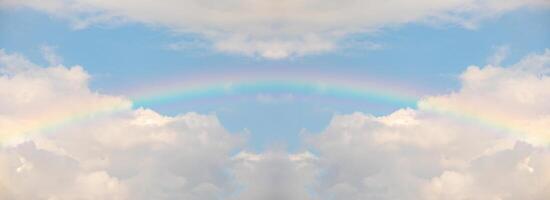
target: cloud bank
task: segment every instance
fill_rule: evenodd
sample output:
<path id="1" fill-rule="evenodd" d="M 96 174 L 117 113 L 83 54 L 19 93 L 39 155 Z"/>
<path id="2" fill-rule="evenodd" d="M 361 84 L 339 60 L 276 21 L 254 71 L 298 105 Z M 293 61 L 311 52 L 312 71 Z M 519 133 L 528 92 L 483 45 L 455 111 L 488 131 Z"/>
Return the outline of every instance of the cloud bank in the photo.
<path id="1" fill-rule="evenodd" d="M 164 1 L 128 0 L 2 0 L 0 6 L 9 8 L 14 7 L 28 7 L 70 21 L 75 28 L 82 28 L 95 24 L 113 24 L 135 22 L 157 27 L 164 27 L 177 33 L 188 33 L 195 34 L 210 42 L 217 51 L 259 56 L 270 59 L 278 59 L 330 51 L 341 47 L 340 40 L 349 35 L 375 31 L 385 28 L 410 23 L 422 23 L 455 24 L 473 29 L 481 20 L 497 16 L 507 12 L 526 7 L 546 7 L 550 5 L 547 0 L 419 0 L 415 1 L 401 0 L 366 0 L 362 1 L 348 0 L 333 1 L 325 0 L 237 0 L 222 1 L 200 0 L 172 0 Z"/>
<path id="2" fill-rule="evenodd" d="M 89 77 L 81 66 L 66 67 L 61 65 L 48 67 L 37 66 L 16 54 L 9 54 L 0 50 L 0 133 L 2 144 L 0 151 L 0 199 L 183 199 L 194 199 L 198 200 L 215 199 L 228 194 L 233 186 L 226 173 L 227 166 L 231 164 L 230 153 L 242 144 L 242 136 L 228 133 L 220 124 L 215 116 L 208 116 L 190 113 L 173 117 L 163 116 L 151 110 L 145 109 L 132 109 L 130 101 L 124 98 L 99 94 L 89 90 L 87 85 Z M 96 113 L 88 115 L 80 116 L 81 120 L 72 120 L 58 127 L 50 126 L 52 119 L 72 119 L 80 113 Z M 115 112 L 99 113 L 95 111 L 105 109 L 117 108 Z"/>
<path id="3" fill-rule="evenodd" d="M 319 194 L 325 199 L 349 199 L 353 200 L 366 199 L 548 199 L 550 186 L 550 105 L 548 101 L 550 97 L 550 51 L 546 50 L 543 54 L 528 56 L 518 63 L 510 67 L 488 66 L 482 67 L 471 66 L 461 75 L 462 85 L 461 90 L 451 94 L 428 97 L 420 101 L 418 109 L 401 109 L 387 116 L 378 117 L 360 113 L 334 117 L 329 127 L 322 133 L 310 138 L 313 147 L 319 150 L 321 160 L 319 165 L 325 173 L 320 176 Z M 450 115 L 445 112 L 433 112 L 433 106 L 475 113 L 476 118 L 466 119 L 460 116 Z M 484 118 L 498 118 L 502 126 L 510 126 L 515 129 L 505 129 L 479 122 Z"/>
<path id="4" fill-rule="evenodd" d="M 246 144 L 242 135 L 228 133 L 214 116 L 190 113 L 169 117 L 148 109 L 133 109 L 127 98 L 100 94 L 88 88 L 89 75 L 79 66 L 69 67 L 57 64 L 46 67 L 36 65 L 17 54 L 11 54 L 0 50 L 0 133 L 2 144 L 0 148 L 0 199 L 18 200 L 23 199 L 214 199 L 265 200 L 403 199 L 547 199 L 550 188 L 550 103 L 550 50 L 528 56 L 513 66 L 471 66 L 461 75 L 462 89 L 450 94 L 427 97 L 420 101 L 417 109 L 404 108 L 386 116 L 376 116 L 360 113 L 335 116 L 325 131 L 305 136 L 308 151 L 293 153 L 275 149 L 256 153 L 242 150 Z M 496 118 L 505 123 L 506 129 L 440 111 L 434 112 L 433 106 L 455 110 L 471 111 L 481 118 Z M 48 126 L 53 119 L 70 117 L 80 113 L 92 113 L 58 126 Z M 90 112 L 104 108 L 115 108 L 116 112 Z"/>

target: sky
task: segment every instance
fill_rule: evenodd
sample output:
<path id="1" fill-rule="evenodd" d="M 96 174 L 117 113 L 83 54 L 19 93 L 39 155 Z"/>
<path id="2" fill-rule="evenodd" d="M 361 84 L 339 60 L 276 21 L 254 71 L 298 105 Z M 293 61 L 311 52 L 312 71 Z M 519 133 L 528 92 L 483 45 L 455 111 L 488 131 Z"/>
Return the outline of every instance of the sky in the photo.
<path id="1" fill-rule="evenodd" d="M 550 3 L 545 0 L 506 0 L 334 1 L 316 0 L 274 1 L 227 0 L 223 1 L 172 0 L 161 2 L 141 0 L 128 1 L 86 0 L 0 0 L 0 199 L 226 199 L 230 200 L 431 199 L 548 199 L 550 189 Z"/>

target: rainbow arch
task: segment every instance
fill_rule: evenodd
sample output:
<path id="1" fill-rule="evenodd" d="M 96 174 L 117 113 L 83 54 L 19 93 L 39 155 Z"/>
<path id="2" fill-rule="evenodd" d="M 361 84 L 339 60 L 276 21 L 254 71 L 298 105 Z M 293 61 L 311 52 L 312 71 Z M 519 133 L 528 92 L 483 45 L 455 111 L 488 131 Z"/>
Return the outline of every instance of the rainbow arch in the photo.
<path id="1" fill-rule="evenodd" d="M 255 95 L 259 93 L 287 93 L 319 97 L 330 97 L 342 99 L 352 99 L 360 101 L 370 101 L 374 103 L 395 105 L 402 107 L 415 107 L 417 99 L 415 96 L 406 94 L 402 91 L 384 88 L 367 87 L 368 84 L 349 81 L 343 84 L 332 81 L 280 80 L 272 79 L 268 80 L 260 79 L 253 80 L 246 78 L 241 79 L 223 80 L 219 81 L 207 80 L 183 82 L 178 84 L 168 84 L 157 86 L 141 88 L 137 90 L 129 97 L 131 105 L 123 103 L 119 105 L 103 105 L 89 109 L 85 109 L 81 112 L 61 113 L 52 113 L 40 118 L 36 121 L 7 134 L 0 130 L 0 146 L 5 146 L 23 141 L 32 136 L 51 133 L 59 129 L 69 125 L 126 111 L 135 108 L 148 107 L 176 102 L 206 99 L 222 99 L 235 97 Z"/>
<path id="2" fill-rule="evenodd" d="M 254 95 L 260 93 L 285 93 L 298 94 L 306 96 L 330 97 L 363 101 L 369 101 L 374 103 L 395 105 L 404 108 L 416 108 L 421 98 L 409 92 L 391 87 L 385 88 L 378 86 L 372 86 L 359 82 L 335 82 L 303 80 L 259 80 L 242 79 L 237 81 L 209 81 L 175 84 L 168 87 L 152 87 L 140 92 L 132 94 L 130 98 L 133 105 L 107 105 L 88 111 L 58 116 L 32 124 L 16 133 L 5 136 L 0 136 L 0 146 L 9 145 L 15 141 L 19 141 L 34 135 L 50 133 L 67 125 L 76 123 L 90 119 L 125 111 L 138 107 L 147 107 L 181 101 L 216 98 L 227 98 L 233 96 L 239 96 Z M 501 131 L 511 132 L 520 137 L 523 136 L 521 128 L 514 127 L 504 120 L 487 118 L 475 113 L 466 111 L 456 107 L 447 107 L 440 105 L 428 105 L 424 103 L 421 109 L 428 111 L 450 116 L 462 120 L 475 123 Z"/>
<path id="3" fill-rule="evenodd" d="M 415 107 L 418 98 L 411 95 L 407 95 L 397 92 L 371 88 L 348 86 L 308 82 L 304 81 L 283 81 L 270 80 L 266 81 L 255 81 L 229 82 L 206 85 L 194 86 L 185 86 L 169 89 L 143 96 L 139 96 L 132 98 L 136 107 L 147 107 L 153 105 L 164 104 L 172 102 L 208 98 L 221 98 L 231 96 L 238 96 L 255 95 L 261 93 L 283 93 L 298 94 L 306 96 L 328 96 L 336 98 L 370 101 L 375 103 L 396 105 L 404 107 Z"/>

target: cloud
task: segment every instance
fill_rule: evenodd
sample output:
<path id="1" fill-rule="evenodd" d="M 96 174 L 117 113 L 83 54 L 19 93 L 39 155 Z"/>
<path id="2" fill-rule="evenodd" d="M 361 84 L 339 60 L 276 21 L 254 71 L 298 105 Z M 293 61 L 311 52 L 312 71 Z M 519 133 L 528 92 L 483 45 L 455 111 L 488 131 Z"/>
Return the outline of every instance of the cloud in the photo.
<path id="1" fill-rule="evenodd" d="M 3 142 L 7 141 L 16 142 L 15 139 L 21 139 L 22 133 L 30 134 L 37 129 L 53 126 L 72 116 L 76 116 L 96 113 L 98 111 L 107 110 L 115 108 L 127 109 L 132 105 L 129 100 L 119 97 L 96 94 L 88 89 L 88 85 L 89 76 L 80 65 L 67 68 L 61 65 L 43 68 L 28 61 L 20 55 L 14 54 L 6 54 L 4 50 L 0 50 L 0 70 L 1 74 L 0 79 L 0 124 L 2 128 L 0 131 L 1 138 Z"/>
<path id="2" fill-rule="evenodd" d="M 299 154 L 289 154 L 283 151 L 272 150 L 259 154 L 249 153 L 244 151 L 235 156 L 233 159 L 235 163 L 234 172 L 235 177 L 243 188 L 237 195 L 231 198 L 237 200 L 255 200 L 259 199 L 266 200 L 278 200 L 282 199 L 289 200 L 303 200 L 314 199 L 308 189 L 314 181 L 317 173 L 316 163 L 317 157 L 307 151 Z"/>
<path id="3" fill-rule="evenodd" d="M 203 38 L 212 41 L 214 48 L 222 52 L 259 56 L 270 59 L 280 59 L 292 56 L 321 53 L 337 49 L 342 41 L 347 35 L 374 31 L 388 27 L 410 23 L 433 23 L 456 24 L 472 29 L 482 20 L 524 7 L 548 7 L 548 1 L 542 0 L 430 0 L 413 1 L 401 0 L 382 1 L 368 0 L 364 1 L 346 0 L 341 1 L 317 0 L 265 0 L 259 1 L 245 0 L 215 1 L 193 0 L 172 0 L 168 1 L 126 0 L 121 1 L 95 0 L 3 0 L 0 5 L 5 7 L 22 6 L 45 12 L 51 15 L 70 21 L 75 28 L 84 28 L 90 25 L 135 22 L 158 27 L 165 27 L 175 32 L 197 34 Z"/>
<path id="4" fill-rule="evenodd" d="M 49 67 L 37 66 L 18 54 L 10 54 L 0 49 L 0 133 L 2 145 L 0 149 L 0 199 L 193 199 L 199 200 L 216 199 L 230 192 L 233 184 L 226 172 L 231 163 L 230 156 L 242 143 L 241 136 L 228 133 L 214 116 L 189 113 L 172 117 L 161 115 L 149 109 L 132 109 L 130 101 L 125 98 L 99 94 L 88 89 L 88 74 L 79 66 L 67 67 L 60 65 Z M 68 120 L 60 126 L 51 126 Z"/>
<path id="5" fill-rule="evenodd" d="M 497 66 L 501 64 L 503 60 L 505 60 L 509 53 L 510 53 L 510 49 L 509 46 L 503 45 L 504 46 L 499 46 L 495 48 L 496 50 L 494 54 L 490 57 L 487 60 L 489 64 Z"/>
<path id="6" fill-rule="evenodd" d="M 319 184 L 317 191 L 323 199 L 541 199 L 549 198 L 547 192 L 550 188 L 550 152 L 548 148 L 550 141 L 550 105 L 547 100 L 550 96 L 550 73 L 550 51 L 528 56 L 515 65 L 504 67 L 490 65 L 483 67 L 471 66 L 461 75 L 462 89 L 451 94 L 427 97 L 419 102 L 419 109 L 401 109 L 387 116 L 378 117 L 361 113 L 336 116 L 325 131 L 318 135 L 309 136 L 310 144 L 319 151 L 319 167 L 324 173 L 319 176 Z M 494 124 L 482 122 L 484 118 L 498 119 Z M 463 116 L 457 112 L 470 114 Z M 435 111 L 434 107 L 444 108 Z"/>
<path id="7" fill-rule="evenodd" d="M 41 50 L 43 54 L 44 58 L 48 63 L 50 66 L 54 66 L 59 65 L 62 63 L 62 59 L 55 51 L 56 48 L 51 46 L 49 46 L 45 45 L 41 47 Z"/>
<path id="8" fill-rule="evenodd" d="M 439 110 L 466 113 L 485 123 L 490 123 L 494 126 L 503 128 L 516 133 L 521 139 L 534 145 L 545 145 L 550 143 L 550 104 L 546 103 L 550 95 L 550 91 L 546 88 L 550 88 L 550 51 L 546 50 L 542 55 L 529 55 L 518 63 L 506 68 L 490 65 L 483 68 L 471 65 L 462 75 L 462 89 L 458 92 L 447 95 L 429 97 L 418 104 L 423 109 L 438 108 Z"/>

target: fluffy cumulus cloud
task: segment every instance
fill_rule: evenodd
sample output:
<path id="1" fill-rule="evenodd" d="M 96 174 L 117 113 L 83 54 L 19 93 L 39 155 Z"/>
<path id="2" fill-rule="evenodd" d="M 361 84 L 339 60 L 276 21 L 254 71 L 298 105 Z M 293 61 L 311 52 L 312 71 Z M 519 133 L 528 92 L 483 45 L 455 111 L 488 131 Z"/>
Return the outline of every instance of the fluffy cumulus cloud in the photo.
<path id="1" fill-rule="evenodd" d="M 147 109 L 132 109 L 130 101 L 124 98 L 98 94 L 89 90 L 87 85 L 89 76 L 80 66 L 67 67 L 61 65 L 46 67 L 37 66 L 16 54 L 10 54 L 0 50 L 0 134 L 2 143 L 0 149 L 0 199 L 61 199 L 216 199 L 229 193 L 233 186 L 227 173 L 227 166 L 232 163 L 230 153 L 242 143 L 241 136 L 226 132 L 215 116 L 202 115 L 190 113 L 173 117 L 164 116 Z"/>
<path id="2" fill-rule="evenodd" d="M 324 199 L 499 199 L 548 199 L 550 195 L 550 139 L 550 105 L 548 101 L 550 97 L 550 51 L 546 50 L 543 54 L 527 56 L 519 63 L 509 67 L 489 66 L 481 67 L 471 66 L 461 75 L 462 85 L 461 90 L 451 94 L 426 98 L 419 103 L 419 109 L 401 109 L 387 116 L 378 117 L 359 113 L 335 117 L 328 128 L 322 134 L 310 137 L 311 144 L 320 151 L 319 167 L 325 172 L 319 177 L 320 181 L 317 190 Z"/>
<path id="3" fill-rule="evenodd" d="M 475 27 L 480 20 L 496 16 L 523 7 L 546 7 L 550 4 L 545 0 L 419 0 L 415 1 L 403 0 L 365 0 L 361 1 L 351 0 L 332 1 L 328 0 L 231 0 L 227 1 L 197 0 L 175 0 L 159 1 L 135 0 L 2 0 L 0 5 L 5 7 L 20 6 L 29 7 L 70 21 L 75 28 L 83 28 L 91 24 L 136 22 L 154 26 L 166 27 L 176 32 L 197 34 L 211 42 L 216 50 L 227 52 L 261 56 L 267 58 L 275 59 L 329 51 L 340 47 L 338 41 L 350 34 L 374 31 L 386 27 L 409 23 L 453 23 L 470 28 Z"/>

